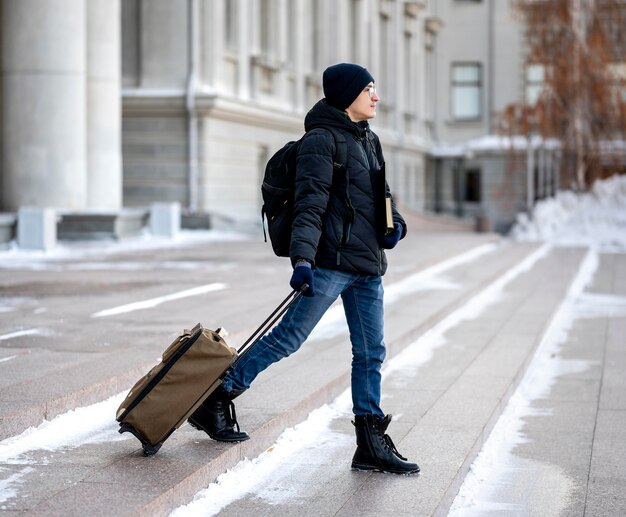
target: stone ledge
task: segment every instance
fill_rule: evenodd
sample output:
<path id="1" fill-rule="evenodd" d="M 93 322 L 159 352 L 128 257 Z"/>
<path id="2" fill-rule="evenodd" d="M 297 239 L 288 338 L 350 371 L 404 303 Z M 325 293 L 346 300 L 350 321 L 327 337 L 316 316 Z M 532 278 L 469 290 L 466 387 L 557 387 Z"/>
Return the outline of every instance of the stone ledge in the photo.
<path id="1" fill-rule="evenodd" d="M 86 240 L 113 239 L 117 240 L 138 235 L 147 224 L 149 213 L 148 209 L 124 209 L 120 211 L 104 212 L 59 212 L 60 218 L 57 230 L 59 240 Z"/>
<path id="2" fill-rule="evenodd" d="M 119 211 L 101 212 L 84 211 L 68 212 L 58 212 L 59 221 L 57 227 L 57 236 L 59 240 L 89 240 L 112 239 L 117 240 L 138 235 L 147 225 L 149 221 L 149 209 L 130 208 Z M 17 213 L 0 212 L 0 249 L 7 249 L 17 237 Z M 181 228 L 192 230 L 207 230 L 212 228 L 212 215 L 205 212 L 183 212 L 181 216 Z"/>
<path id="3" fill-rule="evenodd" d="M 207 230 L 212 227 L 211 222 L 211 214 L 204 212 L 185 212 L 183 211 L 181 215 L 181 228 L 185 229 L 194 230 Z"/>

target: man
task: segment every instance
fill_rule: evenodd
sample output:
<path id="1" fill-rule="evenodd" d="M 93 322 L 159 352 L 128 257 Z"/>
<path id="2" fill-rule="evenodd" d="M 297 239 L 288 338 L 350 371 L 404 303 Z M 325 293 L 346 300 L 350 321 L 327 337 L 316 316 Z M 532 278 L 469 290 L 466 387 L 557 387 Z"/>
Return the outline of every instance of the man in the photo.
<path id="1" fill-rule="evenodd" d="M 294 208 L 290 255 L 294 269 L 290 284 L 297 291 L 308 285 L 304 293 L 290 308 L 277 326 L 256 344 L 224 379 L 221 385 L 188 420 L 192 425 L 220 441 L 242 441 L 248 439 L 247 433 L 240 431 L 234 412 L 233 399 L 247 389 L 258 374 L 271 364 L 295 352 L 303 343 L 331 304 L 341 295 L 349 328 L 352 347 L 352 393 L 357 445 L 352 464 L 354 470 L 377 470 L 401 474 L 418 473 L 419 467 L 400 455 L 386 432 L 391 418 L 380 409 L 381 368 L 385 355 L 383 336 L 383 296 L 382 277 L 388 267 L 383 249 L 392 249 L 406 233 L 406 224 L 392 203 L 393 228 L 385 232 L 385 203 L 390 194 L 384 178 L 384 159 L 378 137 L 371 132 L 367 121 L 375 117 L 378 98 L 373 78 L 366 69 L 358 65 L 342 63 L 329 67 L 323 74 L 324 98 L 311 109 L 305 119 L 306 134 L 298 148 Z M 331 129 L 344 135 L 347 143 L 347 164 L 338 172 L 333 165 L 337 145 Z"/>

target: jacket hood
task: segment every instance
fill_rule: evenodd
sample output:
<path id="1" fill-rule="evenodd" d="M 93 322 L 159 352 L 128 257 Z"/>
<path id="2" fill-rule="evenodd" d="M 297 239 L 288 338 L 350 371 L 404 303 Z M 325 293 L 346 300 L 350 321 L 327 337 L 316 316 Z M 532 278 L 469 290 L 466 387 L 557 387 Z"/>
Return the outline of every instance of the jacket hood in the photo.
<path id="1" fill-rule="evenodd" d="M 353 134 L 359 138 L 363 138 L 370 124 L 366 121 L 358 122 L 358 123 L 352 121 L 336 109 L 327 104 L 326 99 L 320 99 L 310 110 L 307 114 L 304 121 L 305 132 L 314 129 L 331 127 L 344 130 Z"/>

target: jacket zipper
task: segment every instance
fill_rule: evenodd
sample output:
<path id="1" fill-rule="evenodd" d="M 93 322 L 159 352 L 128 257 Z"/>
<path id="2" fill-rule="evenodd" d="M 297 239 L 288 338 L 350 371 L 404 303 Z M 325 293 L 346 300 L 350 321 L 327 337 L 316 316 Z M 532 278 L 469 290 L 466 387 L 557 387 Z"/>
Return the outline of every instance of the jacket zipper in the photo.
<path id="1" fill-rule="evenodd" d="M 336 265 L 339 266 L 341 261 L 341 252 L 343 244 L 343 224 L 339 229 L 339 236 L 337 249 L 336 256 Z"/>

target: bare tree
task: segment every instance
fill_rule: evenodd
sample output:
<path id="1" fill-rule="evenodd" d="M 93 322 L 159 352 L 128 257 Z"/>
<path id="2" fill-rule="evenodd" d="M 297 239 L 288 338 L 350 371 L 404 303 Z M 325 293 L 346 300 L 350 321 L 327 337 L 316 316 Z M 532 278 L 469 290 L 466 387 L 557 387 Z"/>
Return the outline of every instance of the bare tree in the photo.
<path id="1" fill-rule="evenodd" d="M 510 136 L 535 134 L 544 138 L 558 140 L 562 152 L 561 171 L 561 183 L 583 189 L 588 188 L 595 179 L 626 168 L 626 0 L 512 0 L 516 11 L 521 17 L 526 29 L 527 53 L 526 68 L 526 99 L 508 106 L 499 116 L 499 128 Z"/>

